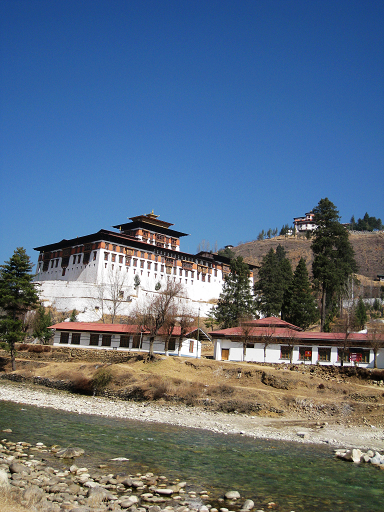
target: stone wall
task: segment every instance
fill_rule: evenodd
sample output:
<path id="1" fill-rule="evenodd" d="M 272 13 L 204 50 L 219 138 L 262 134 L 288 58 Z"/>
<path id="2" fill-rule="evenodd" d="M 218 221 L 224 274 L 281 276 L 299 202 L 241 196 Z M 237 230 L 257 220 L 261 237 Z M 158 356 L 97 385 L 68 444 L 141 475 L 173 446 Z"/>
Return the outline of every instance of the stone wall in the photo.
<path id="1" fill-rule="evenodd" d="M 79 361 L 90 362 L 115 363 L 114 364 L 127 362 L 134 358 L 141 356 L 145 357 L 146 353 L 141 353 L 125 351 L 113 350 L 86 349 L 69 347 L 51 347 L 51 351 L 38 353 L 26 351 L 17 351 L 17 359 L 41 360 L 67 362 L 75 362 Z M 9 357 L 9 353 L 3 350 L 0 350 L 0 357 Z"/>

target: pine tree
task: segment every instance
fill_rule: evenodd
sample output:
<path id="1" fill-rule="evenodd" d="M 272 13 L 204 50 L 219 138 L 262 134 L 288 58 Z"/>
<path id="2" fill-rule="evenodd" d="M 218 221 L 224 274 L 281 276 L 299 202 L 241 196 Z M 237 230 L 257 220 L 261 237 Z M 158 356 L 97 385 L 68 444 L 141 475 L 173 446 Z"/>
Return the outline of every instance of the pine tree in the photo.
<path id="1" fill-rule="evenodd" d="M 366 307 L 363 300 L 361 296 L 360 296 L 358 300 L 357 306 L 355 312 L 355 320 L 359 329 L 361 330 L 364 329 L 365 323 L 367 322 L 367 318 Z"/>
<path id="2" fill-rule="evenodd" d="M 259 270 L 259 276 L 258 280 L 255 284 L 254 290 L 257 297 L 257 309 L 266 316 L 279 316 L 282 309 L 284 294 L 288 287 L 292 279 L 292 271 L 290 262 L 286 257 L 284 248 L 280 244 L 275 251 L 272 248 L 263 259 L 262 264 Z"/>
<path id="3" fill-rule="evenodd" d="M 12 370 L 16 370 L 15 357 L 15 344 L 23 340 L 26 334 L 23 329 L 23 319 L 28 310 L 35 309 L 38 305 L 39 299 L 34 285 L 32 281 L 33 277 L 31 273 L 32 265 L 29 258 L 23 248 L 17 248 L 10 260 L 5 262 L 5 264 L 0 266 L 0 309 L 3 311 L 0 319 L 0 338 L 7 343 L 10 352 L 12 364 Z"/>
<path id="4" fill-rule="evenodd" d="M 357 271 L 357 267 L 352 246 L 349 240 L 349 235 L 347 230 L 341 225 L 338 211 L 333 203 L 327 198 L 320 200 L 319 204 L 313 209 L 314 215 L 314 221 L 317 227 L 313 234 L 312 250 L 314 254 L 314 259 L 312 267 L 313 275 L 316 284 L 321 294 L 321 331 L 329 330 L 329 325 L 335 315 L 337 308 L 337 303 L 350 276 Z"/>
<path id="5" fill-rule="evenodd" d="M 312 324 L 318 320 L 319 314 L 318 310 L 316 306 L 316 302 L 313 296 L 306 266 L 305 259 L 301 258 L 294 273 L 293 278 L 284 296 L 284 300 L 282 310 L 282 318 L 291 323 L 304 329 L 305 330 Z"/>
<path id="6" fill-rule="evenodd" d="M 223 291 L 220 295 L 217 306 L 213 309 L 213 314 L 216 320 L 223 328 L 227 328 L 237 326 L 241 317 L 252 317 L 255 313 L 255 305 L 249 280 L 250 274 L 248 266 L 243 260 L 244 259 L 240 256 L 231 260 L 230 265 L 230 272 L 224 279 Z"/>
<path id="7" fill-rule="evenodd" d="M 37 338 L 43 342 L 43 344 L 48 344 L 52 337 L 54 333 L 49 328 L 52 324 L 52 320 L 51 315 L 49 311 L 46 312 L 44 307 L 40 305 L 38 308 L 34 321 L 33 330 L 33 336 Z"/>

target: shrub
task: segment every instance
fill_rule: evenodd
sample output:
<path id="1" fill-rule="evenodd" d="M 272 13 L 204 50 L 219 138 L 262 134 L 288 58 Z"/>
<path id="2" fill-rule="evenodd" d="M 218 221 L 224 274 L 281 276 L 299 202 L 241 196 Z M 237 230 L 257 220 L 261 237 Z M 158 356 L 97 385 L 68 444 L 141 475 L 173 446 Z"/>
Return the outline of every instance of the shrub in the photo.
<path id="1" fill-rule="evenodd" d="M 74 392 L 88 395 L 92 394 L 94 389 L 92 384 L 92 380 L 82 375 L 76 375 L 71 377 L 71 390 Z"/>
<path id="2" fill-rule="evenodd" d="M 52 349 L 51 346 L 43 345 L 26 344 L 28 348 L 23 350 L 28 350 L 28 352 L 35 353 L 44 353 L 51 352 Z M 21 350 L 20 347 L 19 350 Z"/>
<path id="3" fill-rule="evenodd" d="M 43 346 L 41 345 L 34 345 L 30 344 L 28 348 L 28 352 L 35 353 L 43 353 Z"/>
<path id="4" fill-rule="evenodd" d="M 326 386 L 322 383 L 321 382 L 318 386 L 318 389 L 323 390 L 325 387 Z"/>
<path id="5" fill-rule="evenodd" d="M 165 382 L 161 377 L 157 377 L 151 376 L 143 386 L 143 393 L 146 399 L 151 400 L 158 400 L 162 398 L 170 400 L 174 395 L 170 387 L 170 384 Z"/>
<path id="6" fill-rule="evenodd" d="M 112 374 L 110 369 L 106 368 L 100 368 L 94 375 L 91 381 L 92 386 L 95 393 L 105 389 L 111 381 L 112 379 Z"/>
<path id="7" fill-rule="evenodd" d="M 371 373 L 371 379 L 377 381 L 384 380 L 384 370 L 377 369 L 373 369 Z"/>
<path id="8" fill-rule="evenodd" d="M 30 344 L 26 343 L 22 343 L 18 344 L 16 348 L 17 348 L 18 351 L 28 351 L 28 350 L 30 346 Z"/>
<path id="9" fill-rule="evenodd" d="M 233 394 L 235 390 L 233 387 L 226 384 L 222 384 L 215 386 L 211 386 L 207 388 L 207 395 L 212 396 L 226 396 L 231 395 Z"/>

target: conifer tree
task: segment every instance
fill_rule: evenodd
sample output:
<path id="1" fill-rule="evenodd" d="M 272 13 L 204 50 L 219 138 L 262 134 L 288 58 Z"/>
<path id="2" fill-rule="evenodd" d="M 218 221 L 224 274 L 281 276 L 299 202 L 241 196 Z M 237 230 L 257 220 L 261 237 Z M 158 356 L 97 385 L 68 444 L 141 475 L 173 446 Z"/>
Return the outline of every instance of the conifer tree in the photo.
<path id="1" fill-rule="evenodd" d="M 16 368 L 15 359 L 15 344 L 23 340 L 26 334 L 23 329 L 23 322 L 25 314 L 31 309 L 35 309 L 38 305 L 39 299 L 34 285 L 32 281 L 33 277 L 31 273 L 32 265 L 24 249 L 20 247 L 15 250 L 13 256 L 5 264 L 0 266 L 0 308 L 2 312 L 0 319 L 0 336 L 2 340 L 6 342 L 11 355 L 12 367 L 13 372 Z"/>
<path id="2" fill-rule="evenodd" d="M 240 318 L 247 317 L 252 317 L 255 313 L 255 305 L 249 280 L 250 274 L 248 265 L 244 262 L 242 257 L 238 256 L 230 261 L 230 273 L 224 277 L 224 281 L 223 290 L 219 297 L 217 306 L 213 309 L 213 315 L 222 328 L 227 328 L 239 325 Z"/>
<path id="3" fill-rule="evenodd" d="M 52 320 L 51 315 L 49 311 L 46 312 L 44 307 L 41 304 L 36 312 L 34 321 L 33 330 L 33 336 L 34 336 L 43 342 L 43 344 L 48 344 L 52 337 L 54 332 L 49 328 L 52 324 Z"/>
<path id="4" fill-rule="evenodd" d="M 282 310 L 282 319 L 302 328 L 305 330 L 312 324 L 318 320 L 319 314 L 316 304 L 315 298 L 313 297 L 311 287 L 305 262 L 305 260 L 301 258 L 294 273 L 293 278 L 284 296 L 284 300 Z"/>
<path id="5" fill-rule="evenodd" d="M 330 323 L 335 315 L 336 311 L 336 305 L 342 294 L 349 277 L 357 271 L 357 266 L 354 256 L 354 251 L 350 242 L 348 231 L 341 225 L 338 211 L 333 203 L 327 198 L 320 200 L 317 206 L 313 209 L 314 215 L 314 221 L 317 226 L 313 233 L 313 241 L 311 246 L 314 254 L 314 260 L 312 266 L 313 276 L 317 287 L 321 294 L 321 331 L 327 331 L 330 327 Z"/>
<path id="6" fill-rule="evenodd" d="M 364 326 L 367 321 L 367 318 L 366 307 L 363 300 L 361 296 L 360 296 L 358 300 L 357 306 L 355 312 L 355 320 L 357 325 L 360 330 L 364 329 Z"/>
<path id="7" fill-rule="evenodd" d="M 259 272 L 258 281 L 255 283 L 254 290 L 257 297 L 256 301 L 258 310 L 266 316 L 279 316 L 282 309 L 284 294 L 288 287 L 292 279 L 292 271 L 290 262 L 286 257 L 284 248 L 280 244 L 275 251 L 272 248 L 263 259 Z"/>

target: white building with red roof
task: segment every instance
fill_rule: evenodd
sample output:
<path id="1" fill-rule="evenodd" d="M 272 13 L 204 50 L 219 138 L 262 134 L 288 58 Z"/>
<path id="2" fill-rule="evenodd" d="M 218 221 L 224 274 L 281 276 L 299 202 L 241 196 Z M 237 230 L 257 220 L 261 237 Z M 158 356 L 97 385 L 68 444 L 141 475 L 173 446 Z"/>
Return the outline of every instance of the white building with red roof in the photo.
<path id="1" fill-rule="evenodd" d="M 314 214 L 311 210 L 310 212 L 306 213 L 304 217 L 300 217 L 294 218 L 294 224 L 297 233 L 301 233 L 310 232 L 316 229 L 318 227 L 317 226 L 314 221 Z"/>
<path id="2" fill-rule="evenodd" d="M 275 317 L 269 317 L 259 320 L 250 321 L 241 326 L 210 332 L 214 345 L 214 359 L 220 360 L 279 363 L 334 365 L 347 365 L 352 366 L 356 364 L 362 367 L 372 368 L 374 364 L 374 352 L 370 342 L 369 333 L 348 333 L 348 337 L 343 333 L 306 332 L 296 326 Z M 377 355 L 377 368 L 384 368 L 384 348 L 379 348 Z M 244 356 L 244 344 L 246 344 L 245 359 Z"/>
<path id="3" fill-rule="evenodd" d="M 50 327 L 54 332 L 53 345 L 106 350 L 120 350 L 138 352 L 149 352 L 149 332 L 141 328 L 137 325 L 117 324 L 89 323 L 85 322 L 61 322 Z M 194 327 L 180 340 L 181 330 L 179 326 L 175 326 L 169 340 L 168 349 L 168 354 L 171 355 L 189 357 L 201 357 L 201 340 L 209 338 L 205 332 L 200 328 Z M 154 353 L 165 354 L 165 338 L 166 334 L 161 328 L 155 339 L 153 349 Z"/>

